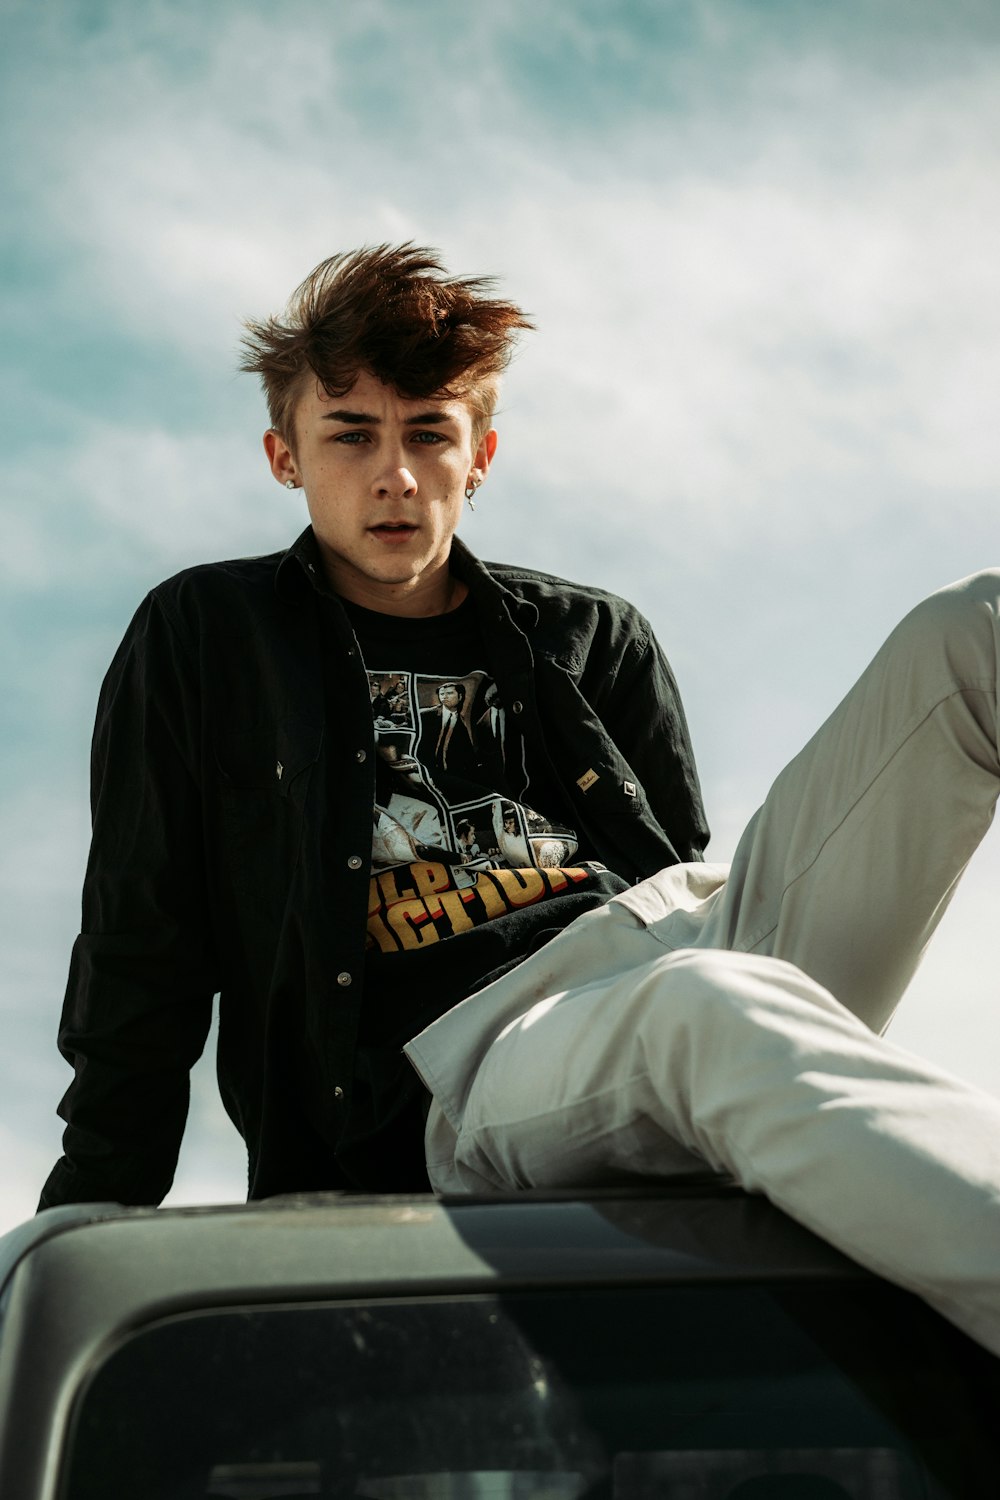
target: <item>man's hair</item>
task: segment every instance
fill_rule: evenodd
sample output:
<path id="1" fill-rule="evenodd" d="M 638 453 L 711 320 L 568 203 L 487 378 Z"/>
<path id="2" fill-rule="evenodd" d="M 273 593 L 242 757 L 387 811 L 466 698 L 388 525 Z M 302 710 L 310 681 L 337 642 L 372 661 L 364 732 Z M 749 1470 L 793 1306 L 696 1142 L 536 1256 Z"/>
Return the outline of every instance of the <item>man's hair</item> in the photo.
<path id="1" fill-rule="evenodd" d="M 408 399 L 441 396 L 465 401 L 471 410 L 476 444 L 488 427 L 498 398 L 500 376 L 510 362 L 517 333 L 534 325 L 514 303 L 492 298 L 493 277 L 457 278 L 448 276 L 435 251 L 407 243 L 397 246 L 383 245 L 335 255 L 321 262 L 294 292 L 282 317 L 246 322 L 241 369 L 261 376 L 272 426 L 291 446 L 294 440 L 293 410 L 310 371 L 330 397 L 345 395 L 361 372 L 367 371 Z"/>

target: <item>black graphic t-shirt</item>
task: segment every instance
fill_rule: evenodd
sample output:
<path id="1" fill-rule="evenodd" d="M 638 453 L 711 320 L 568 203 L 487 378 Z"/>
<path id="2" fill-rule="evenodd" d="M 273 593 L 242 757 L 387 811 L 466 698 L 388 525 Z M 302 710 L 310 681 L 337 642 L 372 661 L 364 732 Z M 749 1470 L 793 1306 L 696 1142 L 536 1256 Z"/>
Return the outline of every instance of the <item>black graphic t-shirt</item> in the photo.
<path id="1" fill-rule="evenodd" d="M 572 812 L 542 756 L 530 753 L 514 717 L 501 705 L 473 605 L 470 600 L 444 617 L 401 619 L 346 605 L 368 670 L 377 755 L 364 1003 L 354 1101 L 348 1135 L 370 1181 L 373 1163 L 385 1158 L 385 1134 L 423 1093 L 400 1048 L 424 1026 L 532 952 L 582 912 L 601 904 L 626 883 L 587 855 L 572 825 Z"/>

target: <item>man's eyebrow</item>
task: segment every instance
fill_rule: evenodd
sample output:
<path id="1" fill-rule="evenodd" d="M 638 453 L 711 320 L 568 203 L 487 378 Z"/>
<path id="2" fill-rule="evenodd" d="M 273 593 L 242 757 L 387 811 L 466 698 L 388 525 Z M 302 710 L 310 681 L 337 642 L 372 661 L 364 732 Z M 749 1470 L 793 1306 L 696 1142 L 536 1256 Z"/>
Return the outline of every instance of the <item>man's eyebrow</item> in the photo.
<path id="1" fill-rule="evenodd" d="M 321 419 L 336 421 L 346 425 L 381 425 L 382 419 L 375 414 L 350 411 L 343 408 L 324 413 Z M 409 426 L 418 425 L 422 426 L 444 424 L 453 419 L 453 415 L 438 409 L 432 409 L 423 413 L 419 413 L 405 419 L 405 425 Z"/>

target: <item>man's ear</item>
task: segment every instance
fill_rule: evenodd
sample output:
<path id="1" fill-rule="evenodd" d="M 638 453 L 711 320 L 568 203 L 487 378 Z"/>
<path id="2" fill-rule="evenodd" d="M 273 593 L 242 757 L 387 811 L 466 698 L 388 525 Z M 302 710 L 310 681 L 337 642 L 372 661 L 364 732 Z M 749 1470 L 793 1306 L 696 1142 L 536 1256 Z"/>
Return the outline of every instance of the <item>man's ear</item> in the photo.
<path id="1" fill-rule="evenodd" d="M 471 471 L 479 476 L 480 482 L 485 479 L 497 447 L 498 435 L 496 429 L 490 428 L 483 435 L 476 450 Z"/>
<path id="2" fill-rule="evenodd" d="M 294 457 L 285 439 L 274 429 L 268 429 L 263 436 L 263 444 L 272 474 L 278 482 L 289 487 L 298 487 L 301 482 L 298 475 Z"/>

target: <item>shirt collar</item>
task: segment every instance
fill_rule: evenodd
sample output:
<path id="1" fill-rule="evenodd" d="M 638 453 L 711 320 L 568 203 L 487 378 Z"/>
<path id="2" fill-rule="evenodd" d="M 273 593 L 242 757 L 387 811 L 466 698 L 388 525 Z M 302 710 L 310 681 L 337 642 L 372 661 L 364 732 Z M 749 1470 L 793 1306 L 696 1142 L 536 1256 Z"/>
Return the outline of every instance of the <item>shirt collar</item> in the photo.
<path id="1" fill-rule="evenodd" d="M 457 536 L 453 538 L 450 562 L 452 572 L 467 585 L 479 609 L 502 606 L 510 618 L 516 622 L 530 627 L 538 621 L 538 609 L 532 602 L 524 599 L 500 581 L 490 569 L 490 564 L 481 562 Z"/>
<path id="2" fill-rule="evenodd" d="M 279 562 L 275 579 L 275 588 L 280 595 L 289 599 L 302 590 L 305 583 L 310 583 L 317 592 L 333 596 L 326 577 L 318 544 L 311 526 L 307 526 L 285 553 Z"/>

